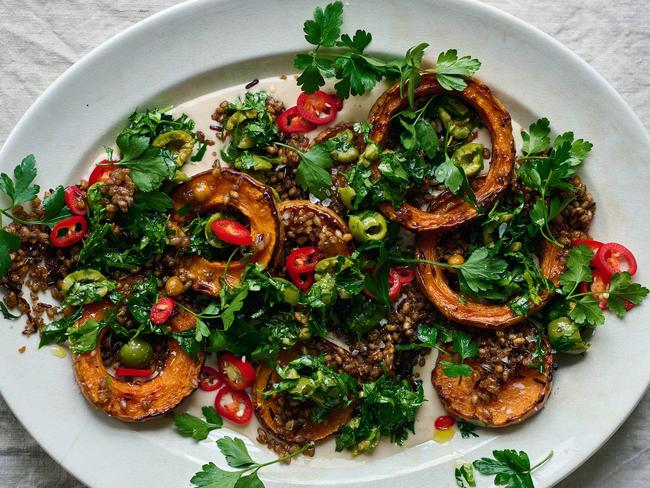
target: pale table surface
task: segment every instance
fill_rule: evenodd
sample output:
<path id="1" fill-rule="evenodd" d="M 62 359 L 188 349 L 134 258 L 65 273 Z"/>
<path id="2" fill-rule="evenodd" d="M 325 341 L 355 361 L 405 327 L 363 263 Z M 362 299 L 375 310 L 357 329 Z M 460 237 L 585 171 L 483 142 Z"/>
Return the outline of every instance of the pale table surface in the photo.
<path id="1" fill-rule="evenodd" d="M 0 119 L 0 143 L 4 142 L 10 130 L 42 91 L 74 62 L 105 40 L 136 22 L 178 2 L 165 0 L 0 0 L 0 99 L 3 103 Z M 650 60 L 650 14 L 646 0 L 486 0 L 488 4 L 498 7 L 530 23 L 556 38 L 582 57 L 607 78 L 638 114 L 646 126 L 650 128 L 650 81 L 647 64 Z M 608 487 L 647 488 L 650 484 L 650 394 L 646 394 L 632 416 L 595 456 L 558 486 L 565 488 L 587 488 Z M 77 488 L 83 486 L 69 475 L 48 456 L 22 427 L 0 398 L 0 487 L 49 487 Z M 4 171 L 10 162 L 1 162 Z"/>

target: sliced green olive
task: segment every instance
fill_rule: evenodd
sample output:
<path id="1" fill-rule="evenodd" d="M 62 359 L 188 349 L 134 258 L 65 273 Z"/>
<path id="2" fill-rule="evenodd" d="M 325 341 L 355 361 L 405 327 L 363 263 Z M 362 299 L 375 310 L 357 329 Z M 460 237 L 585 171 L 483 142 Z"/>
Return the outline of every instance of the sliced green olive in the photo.
<path id="1" fill-rule="evenodd" d="M 567 317 L 560 317 L 550 322 L 547 326 L 547 333 L 550 341 L 554 348 L 559 352 L 564 352 L 572 354 L 579 354 L 587 351 L 589 347 L 588 343 L 584 342 L 581 336 L 579 328 L 576 324 Z"/>
<path id="2" fill-rule="evenodd" d="M 248 119 L 246 114 L 240 111 L 236 111 L 228 119 L 224 127 L 227 131 L 231 131 L 242 122 Z"/>
<path id="3" fill-rule="evenodd" d="M 234 163 L 235 168 L 242 171 L 254 171 L 258 172 L 267 171 L 273 168 L 273 165 L 281 162 L 281 158 L 269 158 L 245 152 L 243 155 L 237 158 Z"/>
<path id="4" fill-rule="evenodd" d="M 275 281 L 281 284 L 282 288 L 283 299 L 285 303 L 295 306 L 299 303 L 300 296 L 300 292 L 298 288 L 292 283 L 285 279 L 281 278 L 274 278 Z"/>
<path id="5" fill-rule="evenodd" d="M 331 157 L 337 161 L 344 163 L 353 162 L 359 158 L 359 152 L 353 143 L 354 139 L 354 133 L 349 129 L 338 134 L 335 138 L 331 140 L 336 146 L 330 153 Z"/>
<path id="6" fill-rule="evenodd" d="M 338 190 L 339 196 L 342 202 L 346 208 L 351 209 L 353 206 L 353 201 L 356 195 L 356 191 L 350 186 L 343 187 L 339 187 Z"/>
<path id="7" fill-rule="evenodd" d="M 476 143 L 469 143 L 463 145 L 453 153 L 452 158 L 457 166 L 461 167 L 468 178 L 472 177 L 478 174 L 484 168 L 483 153 L 483 145 Z"/>
<path id="8" fill-rule="evenodd" d="M 380 154 L 379 147 L 375 144 L 373 142 L 369 142 L 366 147 L 364 151 L 359 158 L 359 163 L 365 167 L 369 167 L 373 162 L 380 158 Z"/>
<path id="9" fill-rule="evenodd" d="M 460 140 L 464 140 L 470 135 L 471 131 L 471 127 L 461 122 L 454 121 L 446 110 L 442 106 L 437 108 L 438 115 L 444 126 L 451 134 L 455 139 Z"/>
<path id="10" fill-rule="evenodd" d="M 62 280 L 61 291 L 65 295 L 75 283 L 88 282 L 97 282 L 106 280 L 106 277 L 98 271 L 93 269 L 85 269 L 83 270 L 79 270 L 69 274 Z M 103 296 L 108 292 L 107 288 L 102 295 L 100 290 L 97 291 Z"/>
<path id="11" fill-rule="evenodd" d="M 350 216 L 348 221 L 348 225 L 354 238 L 361 243 L 371 240 L 381 240 L 386 236 L 387 230 L 387 223 L 384 217 L 379 212 L 368 210 L 359 214 Z"/>
<path id="12" fill-rule="evenodd" d="M 132 368 L 146 368 L 150 363 L 153 357 L 153 348 L 148 342 L 140 338 L 134 338 L 122 346 L 120 350 L 120 361 L 124 366 Z"/>
<path id="13" fill-rule="evenodd" d="M 210 217 L 207 221 L 204 227 L 204 234 L 209 244 L 214 247 L 219 249 L 227 247 L 227 244 L 217 238 L 213 231 L 211 226 L 214 221 L 224 217 L 219 211 Z"/>
<path id="14" fill-rule="evenodd" d="M 161 148 L 166 147 L 172 149 L 176 154 L 175 163 L 177 167 L 181 167 L 188 161 L 192 153 L 194 147 L 195 141 L 194 137 L 188 132 L 180 130 L 173 130 L 159 135 L 152 141 L 152 146 Z"/>
<path id="15" fill-rule="evenodd" d="M 346 299 L 352 298 L 342 287 L 336 287 L 336 282 L 335 275 L 343 270 L 351 267 L 354 263 L 350 258 L 343 256 L 332 256 L 334 257 L 325 258 L 318 262 L 315 268 L 315 281 L 320 284 L 321 290 L 325 282 L 328 293 L 328 299 L 330 299 L 332 291 L 336 288 L 341 298 Z"/>
<path id="16" fill-rule="evenodd" d="M 255 146 L 256 144 L 255 139 L 248 134 L 245 134 L 239 138 L 236 144 L 237 147 L 241 149 L 249 149 Z"/>

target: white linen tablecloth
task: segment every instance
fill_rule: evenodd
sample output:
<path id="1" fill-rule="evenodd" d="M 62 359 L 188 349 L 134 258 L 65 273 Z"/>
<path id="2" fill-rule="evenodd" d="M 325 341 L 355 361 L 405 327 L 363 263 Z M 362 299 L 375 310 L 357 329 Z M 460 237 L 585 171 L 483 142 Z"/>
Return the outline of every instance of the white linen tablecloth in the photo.
<path id="1" fill-rule="evenodd" d="M 4 141 L 20 117 L 40 93 L 75 61 L 105 40 L 136 22 L 178 2 L 166 0 L 0 0 L 0 99 L 3 103 L 0 119 L 0 144 Z M 641 118 L 646 127 L 650 127 L 650 79 L 646 63 L 650 61 L 650 15 L 647 0 L 485 0 L 488 4 L 498 7 L 536 26 L 562 42 L 586 60 L 608 79 Z M 598 453 L 558 486 L 588 488 L 607 487 L 646 488 L 650 486 L 650 394 L 646 395 L 632 416 Z M 83 487 L 51 459 L 22 427 L 0 397 L 0 487 L 59 488 Z M 5 172 L 11 162 L 1 162 L 2 168 Z"/>

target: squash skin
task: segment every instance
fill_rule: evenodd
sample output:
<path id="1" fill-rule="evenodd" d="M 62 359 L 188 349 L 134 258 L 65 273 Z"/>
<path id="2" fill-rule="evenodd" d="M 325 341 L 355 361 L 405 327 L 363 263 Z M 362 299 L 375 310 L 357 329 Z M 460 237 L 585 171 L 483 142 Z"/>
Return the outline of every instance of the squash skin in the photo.
<path id="1" fill-rule="evenodd" d="M 261 362 L 256 371 L 256 378 L 252 393 L 252 399 L 257 418 L 264 427 L 282 441 L 289 443 L 297 443 L 314 442 L 323 440 L 335 434 L 351 419 L 353 414 L 354 404 L 347 407 L 333 410 L 327 420 L 319 423 L 311 421 L 302 429 L 294 433 L 284 433 L 275 419 L 280 408 L 274 397 L 264 398 L 263 393 L 271 384 L 279 379 L 273 368 L 267 364 Z M 325 339 L 319 339 L 309 344 L 299 344 L 291 349 L 285 350 L 280 353 L 277 360 L 278 364 L 285 365 L 292 360 L 301 355 L 301 347 L 305 345 L 311 354 L 326 353 L 337 353 L 345 358 L 346 363 L 353 364 L 355 359 L 345 350 Z"/>
<path id="2" fill-rule="evenodd" d="M 196 255 L 180 257 L 177 272 L 185 271 L 194 275 L 193 289 L 208 296 L 219 297 L 223 279 L 230 287 L 238 284 L 247 264 L 258 263 L 265 267 L 273 267 L 281 260 L 280 245 L 283 241 L 283 232 L 278 217 L 278 211 L 272 190 L 248 175 L 229 168 L 222 168 L 216 177 L 211 170 L 196 175 L 176 189 L 173 196 L 174 203 L 172 220 L 181 227 L 187 224 L 195 215 L 190 211 L 181 216 L 180 209 L 188 205 L 196 211 L 203 214 L 216 211 L 228 205 L 236 208 L 250 220 L 253 247 L 260 242 L 264 246 L 254 252 L 252 259 L 242 262 L 211 261 Z M 208 188 L 210 193 L 204 200 L 198 200 L 193 190 L 199 187 Z M 233 197 L 232 192 L 236 192 L 237 197 Z"/>
<path id="3" fill-rule="evenodd" d="M 187 354 L 173 338 L 168 340 L 168 348 L 163 368 L 152 380 L 138 384 L 120 380 L 107 372 L 101 360 L 101 341 L 107 330 L 105 329 L 100 335 L 97 347 L 93 351 L 81 354 L 73 354 L 73 369 L 82 393 L 87 400 L 110 416 L 126 422 L 144 421 L 165 413 L 177 406 L 181 401 L 194 392 L 199 384 L 199 376 L 204 360 L 203 353 L 199 353 L 197 362 Z M 100 320 L 111 305 L 105 302 L 100 302 L 86 307 L 83 316 L 76 324 L 77 328 L 91 318 Z M 170 327 L 175 331 L 180 332 L 194 326 L 195 320 L 191 315 L 182 310 L 170 322 Z"/>
<path id="4" fill-rule="evenodd" d="M 439 354 L 436 366 L 433 370 L 431 375 L 433 386 L 447 412 L 457 419 L 469 422 L 483 427 L 498 428 L 509 426 L 522 422 L 542 409 L 551 392 L 553 380 L 553 367 L 554 359 L 549 342 L 544 338 L 544 348 L 547 352 L 544 358 L 544 374 L 533 368 L 526 370 L 523 374 L 508 381 L 502 388 L 495 399 L 489 402 L 482 402 L 472 405 L 471 398 L 479 375 L 478 371 L 480 367 L 476 360 L 471 359 L 464 361 L 474 369 L 471 377 L 452 378 L 447 377 L 443 372 L 439 361 L 449 361 L 450 357 L 445 354 Z"/>
<path id="5" fill-rule="evenodd" d="M 307 200 L 287 200 L 280 203 L 279 208 L 279 212 L 283 227 L 289 230 L 291 229 L 284 217 L 287 212 L 292 215 L 298 214 L 301 210 L 305 212 L 309 211 L 320 218 L 323 226 L 328 227 L 332 232 L 339 230 L 343 234 L 348 234 L 349 230 L 347 225 L 340 216 L 330 209 L 320 205 L 314 204 Z M 323 253 L 325 257 L 333 257 L 338 255 L 349 256 L 352 252 L 352 241 L 346 242 L 342 239 L 339 239 L 329 244 L 324 248 L 320 249 Z M 284 254 L 288 254 L 292 249 L 284 249 Z M 319 243 L 313 243 L 314 246 Z"/>
<path id="6" fill-rule="evenodd" d="M 493 96 L 489 88 L 474 79 L 466 78 L 467 88 L 462 92 L 448 92 L 439 85 L 434 74 L 429 72 L 423 72 L 415 92 L 416 98 L 441 94 L 456 97 L 467 103 L 475 109 L 490 132 L 492 143 L 492 157 L 487 175 L 475 192 L 478 206 L 485 207 L 491 206 L 502 192 L 507 189 L 515 162 L 515 149 L 510 115 L 500 101 Z M 452 229 L 470 221 L 477 216 L 477 209 L 447 191 L 439 196 L 446 203 L 439 209 L 435 200 L 429 211 L 424 211 L 406 203 L 396 210 L 388 201 L 379 206 L 385 216 L 414 232 Z M 406 107 L 408 103 L 406 92 L 401 96 L 398 82 L 380 96 L 370 110 L 368 120 L 374 126 L 369 138 L 382 147 L 389 136 L 391 117 Z M 377 164 L 373 168 L 378 175 Z"/>
<path id="7" fill-rule="evenodd" d="M 514 325 L 524 320 L 527 315 L 515 315 L 514 311 L 506 304 L 487 304 L 474 301 L 453 290 L 450 286 L 441 267 L 420 262 L 417 266 L 417 278 L 423 292 L 436 307 L 449 319 L 455 322 L 474 327 L 496 330 Z M 564 270 L 563 256 L 566 251 L 544 240 L 542 244 L 540 260 L 540 268 L 544 276 L 557 284 L 559 276 Z M 415 255 L 417 259 L 423 259 L 431 261 L 440 261 L 436 248 L 440 235 L 436 233 L 425 233 L 420 235 L 416 244 Z M 541 303 L 530 305 L 528 315 L 534 314 L 544 306 L 552 296 L 553 292 L 541 294 Z"/>

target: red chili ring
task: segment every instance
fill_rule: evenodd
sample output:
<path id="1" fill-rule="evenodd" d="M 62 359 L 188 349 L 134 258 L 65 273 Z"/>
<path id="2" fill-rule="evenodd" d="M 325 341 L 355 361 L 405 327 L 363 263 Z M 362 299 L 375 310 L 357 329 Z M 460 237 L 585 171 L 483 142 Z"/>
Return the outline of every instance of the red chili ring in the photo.
<path id="1" fill-rule="evenodd" d="M 599 269 L 604 272 L 610 277 L 614 274 L 622 271 L 626 271 L 633 276 L 637 270 L 637 263 L 635 257 L 629 249 L 618 243 L 606 243 L 599 248 L 594 259 L 594 265 Z M 621 258 L 625 260 L 628 266 L 627 270 L 621 269 Z"/>
<path id="2" fill-rule="evenodd" d="M 86 235 L 88 231 L 88 225 L 86 220 L 83 216 L 75 215 L 62 220 L 55 224 L 52 229 L 50 235 L 50 240 L 54 246 L 62 248 L 71 246 L 81 241 Z"/>
<path id="3" fill-rule="evenodd" d="M 199 384 L 199 388 L 203 391 L 209 392 L 217 390 L 224 385 L 224 380 L 222 375 L 215 369 L 211 367 L 207 366 L 203 366 L 201 373 L 201 379 Z"/>

